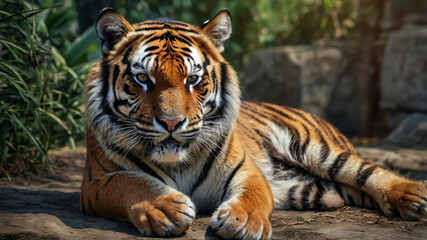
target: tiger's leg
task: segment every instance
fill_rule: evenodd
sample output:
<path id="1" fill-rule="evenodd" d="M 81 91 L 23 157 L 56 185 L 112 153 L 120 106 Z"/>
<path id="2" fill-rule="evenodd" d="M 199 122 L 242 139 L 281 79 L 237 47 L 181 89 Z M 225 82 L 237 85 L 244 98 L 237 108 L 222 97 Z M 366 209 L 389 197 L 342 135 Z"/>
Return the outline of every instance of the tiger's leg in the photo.
<path id="1" fill-rule="evenodd" d="M 304 173 L 285 180 L 281 179 L 276 179 L 271 183 L 275 201 L 275 208 L 285 210 L 333 210 L 344 206 L 345 205 L 352 205 L 374 209 L 378 209 L 380 207 L 371 196 L 353 187 L 347 185 L 329 181 L 310 175 L 306 172 L 301 171 L 299 171 Z M 293 170 L 286 170 L 292 172 L 288 175 L 294 175 Z"/>
<path id="2" fill-rule="evenodd" d="M 291 129 L 289 128 L 272 125 L 272 133 L 270 137 L 271 147 L 282 159 L 286 160 L 289 164 L 303 168 L 312 174 L 320 177 L 326 180 L 338 182 L 351 186 L 364 192 L 372 196 L 379 205 L 381 209 L 387 216 L 392 216 L 397 209 L 402 218 L 408 220 L 417 220 L 427 216 L 427 192 L 426 188 L 423 184 L 400 177 L 392 173 L 357 156 L 353 148 L 348 141 L 336 130 L 328 124 L 311 115 L 301 115 L 305 117 L 305 121 L 295 122 Z M 305 136 L 301 134 L 298 140 L 289 136 L 296 132 L 298 128 L 302 128 L 301 133 L 310 134 Z M 318 126 L 310 122 L 310 118 L 316 119 Z M 323 132 L 318 130 L 322 128 Z"/>
<path id="3" fill-rule="evenodd" d="M 101 216 L 121 220 L 129 220 L 144 236 L 164 236 L 177 235 L 182 233 L 188 228 L 195 218 L 195 207 L 189 198 L 183 194 L 168 186 L 159 180 L 141 172 L 123 170 L 110 161 L 103 158 L 102 151 L 97 145 L 98 144 L 94 138 L 88 134 L 87 143 L 87 150 L 86 165 L 83 177 L 81 193 L 81 211 L 86 214 Z"/>
<path id="4" fill-rule="evenodd" d="M 347 153 L 341 151 L 324 171 L 328 171 L 329 179 L 346 184 L 369 194 L 378 202 L 381 210 L 388 216 L 393 216 L 396 209 L 404 220 L 417 220 L 427 216 L 427 190 L 423 184 L 400 177 L 355 155 L 350 153 L 347 158 Z"/>
<path id="5" fill-rule="evenodd" d="M 232 171 L 228 190 L 223 194 L 224 201 L 213 214 L 211 220 L 210 225 L 213 231 L 223 238 L 228 239 L 269 239 L 272 232 L 269 218 L 272 212 L 274 203 L 271 189 L 267 181 L 259 171 L 250 158 L 245 157 L 241 162 L 241 166 L 234 168 L 238 171 Z"/>

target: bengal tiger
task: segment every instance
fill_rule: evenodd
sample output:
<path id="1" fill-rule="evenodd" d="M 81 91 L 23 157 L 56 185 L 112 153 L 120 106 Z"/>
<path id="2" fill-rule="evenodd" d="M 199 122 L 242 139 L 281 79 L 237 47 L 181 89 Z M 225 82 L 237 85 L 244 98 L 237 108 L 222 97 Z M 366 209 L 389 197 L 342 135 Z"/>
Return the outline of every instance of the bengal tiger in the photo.
<path id="1" fill-rule="evenodd" d="M 336 129 L 315 115 L 293 108 L 258 102 L 241 101 L 237 74 L 222 56 L 223 42 L 230 37 L 232 30 L 231 16 L 228 10 L 223 10 L 198 27 L 179 21 L 164 19 L 148 20 L 132 25 L 119 13 L 112 9 L 104 9 L 96 21 L 96 31 L 102 43 L 103 58 L 91 69 L 85 92 L 85 110 L 87 118 L 87 153 L 81 191 L 80 206 L 83 213 L 132 222 L 143 236 L 176 236 L 186 231 L 195 219 L 196 214 L 211 214 L 210 229 L 224 239 L 269 239 L 272 233 L 270 219 L 273 209 L 326 210 L 339 208 L 347 204 L 382 210 L 387 217 L 398 213 L 404 220 L 419 220 L 427 215 L 427 190 L 423 184 L 400 177 L 359 157 L 351 143 Z"/>

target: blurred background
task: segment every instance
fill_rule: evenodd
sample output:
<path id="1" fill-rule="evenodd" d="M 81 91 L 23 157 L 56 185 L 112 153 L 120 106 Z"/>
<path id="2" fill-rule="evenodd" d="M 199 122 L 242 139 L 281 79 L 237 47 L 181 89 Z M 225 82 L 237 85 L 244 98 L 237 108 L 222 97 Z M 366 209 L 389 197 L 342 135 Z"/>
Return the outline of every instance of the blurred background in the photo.
<path id="1" fill-rule="evenodd" d="M 0 6 L 0 177 L 9 178 L 37 165 L 53 168 L 47 154 L 49 150 L 66 146 L 72 149 L 84 145 L 85 122 L 82 105 L 82 95 L 89 68 L 101 58 L 100 42 L 94 30 L 94 24 L 100 10 L 110 6 L 121 12 L 132 24 L 149 18 L 166 17 L 199 25 L 224 8 L 230 9 L 233 21 L 233 35 L 226 43 L 224 55 L 239 73 L 244 99 L 264 101 L 300 108 L 318 115 L 332 123 L 357 145 L 378 146 L 388 149 L 408 148 L 417 150 L 415 158 L 421 164 L 427 162 L 427 154 L 421 152 L 427 149 L 427 1 L 423 0 L 260 0 L 211 0 L 205 1 L 185 0 L 181 1 L 165 0 L 134 1 L 126 0 L 67 0 L 23 1 L 1 0 Z M 376 155 L 384 156 L 382 150 Z"/>

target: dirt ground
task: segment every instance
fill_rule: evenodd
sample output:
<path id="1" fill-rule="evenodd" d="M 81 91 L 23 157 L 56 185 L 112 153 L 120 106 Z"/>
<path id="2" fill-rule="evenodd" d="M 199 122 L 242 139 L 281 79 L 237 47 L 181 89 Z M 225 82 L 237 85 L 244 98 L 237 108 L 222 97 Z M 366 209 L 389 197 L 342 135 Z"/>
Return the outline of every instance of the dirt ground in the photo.
<path id="1" fill-rule="evenodd" d="M 79 194 L 81 177 L 84 165 L 84 149 L 74 152 L 65 149 L 52 153 L 56 168 L 51 172 L 46 172 L 37 176 L 29 174 L 26 178 L 16 177 L 10 181 L 0 180 L 0 239 L 138 239 L 138 232 L 130 223 L 114 221 L 101 218 L 83 215 L 79 210 Z M 301 211 L 275 211 L 271 219 L 273 228 L 272 239 L 400 239 L 427 239 L 427 220 L 415 222 L 403 221 L 397 218 L 386 218 L 379 212 L 351 207 L 345 207 L 336 211 L 323 212 Z M 209 221 L 209 216 L 199 216 L 186 233 L 175 239 L 219 239 L 208 229 Z"/>

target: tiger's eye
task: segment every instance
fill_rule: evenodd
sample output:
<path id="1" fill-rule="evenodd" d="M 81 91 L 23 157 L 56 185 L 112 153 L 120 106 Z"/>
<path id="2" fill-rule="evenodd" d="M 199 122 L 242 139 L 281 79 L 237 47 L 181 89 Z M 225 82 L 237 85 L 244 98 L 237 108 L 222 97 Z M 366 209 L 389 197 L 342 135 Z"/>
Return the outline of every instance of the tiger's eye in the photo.
<path id="1" fill-rule="evenodd" d="M 187 83 L 192 85 L 196 84 L 199 78 L 200 77 L 196 75 L 192 75 L 187 78 Z"/>
<path id="2" fill-rule="evenodd" d="M 137 73 L 139 74 L 135 75 L 134 76 L 135 81 L 141 85 L 143 84 L 147 84 L 147 82 L 149 79 L 147 75 L 143 73 Z"/>

